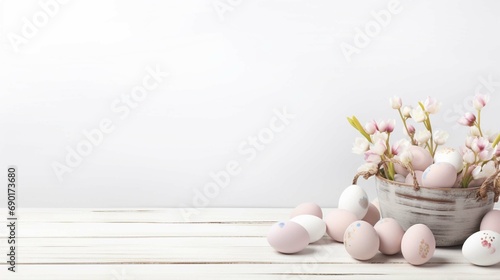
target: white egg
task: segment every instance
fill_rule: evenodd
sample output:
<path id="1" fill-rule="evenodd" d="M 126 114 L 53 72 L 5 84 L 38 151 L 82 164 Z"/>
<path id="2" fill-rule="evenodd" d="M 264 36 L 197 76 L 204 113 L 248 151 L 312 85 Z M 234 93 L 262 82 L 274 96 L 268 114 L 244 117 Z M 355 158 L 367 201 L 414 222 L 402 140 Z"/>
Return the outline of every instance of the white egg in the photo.
<path id="1" fill-rule="evenodd" d="M 357 185 L 351 185 L 344 190 L 341 195 L 339 199 L 338 206 L 339 209 L 343 209 L 348 211 L 352 213 L 360 220 L 366 215 L 369 206 L 369 202 L 367 194 L 364 189 Z"/>
<path id="2" fill-rule="evenodd" d="M 500 234 L 493 231 L 488 230 L 484 230 L 475 233 L 468 238 L 464 243 L 462 248 L 462 252 L 465 258 L 472 263 L 479 266 L 489 266 L 494 265 L 500 262 Z"/>
<path id="3" fill-rule="evenodd" d="M 312 215 L 299 215 L 289 220 L 296 223 L 300 225 L 305 228 L 309 235 L 310 240 L 309 243 L 313 243 L 319 240 L 323 237 L 326 232 L 326 223 L 320 218 L 316 216 Z"/>
<path id="4" fill-rule="evenodd" d="M 462 155 L 456 150 L 452 148 L 444 147 L 445 148 L 438 149 L 434 157 L 434 161 L 435 163 L 442 162 L 446 162 L 454 166 L 456 170 L 457 173 L 461 171 L 464 168 Z"/>

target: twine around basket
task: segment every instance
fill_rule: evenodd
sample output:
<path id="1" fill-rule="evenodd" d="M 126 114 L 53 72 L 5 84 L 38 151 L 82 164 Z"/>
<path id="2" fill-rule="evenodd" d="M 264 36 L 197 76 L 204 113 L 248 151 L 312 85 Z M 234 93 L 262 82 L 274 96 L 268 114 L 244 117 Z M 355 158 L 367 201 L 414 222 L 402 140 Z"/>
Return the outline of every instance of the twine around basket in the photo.
<path id="1" fill-rule="evenodd" d="M 500 195 L 500 166 L 498 159 L 494 157 L 496 172 L 487 178 L 481 185 L 476 194 L 477 199 L 486 199 L 490 190 L 494 193 L 494 201 L 498 202 Z M 421 189 L 418 183 L 415 172 L 410 164 L 405 164 L 397 159 L 391 158 L 391 159 L 382 161 L 379 163 L 376 170 L 371 170 L 358 172 L 354 177 L 352 183 L 357 184 L 359 177 L 363 177 L 366 180 L 373 176 L 379 175 L 383 165 L 386 167 L 387 163 L 391 163 L 400 165 L 407 169 L 413 178 L 413 188 L 417 191 Z"/>

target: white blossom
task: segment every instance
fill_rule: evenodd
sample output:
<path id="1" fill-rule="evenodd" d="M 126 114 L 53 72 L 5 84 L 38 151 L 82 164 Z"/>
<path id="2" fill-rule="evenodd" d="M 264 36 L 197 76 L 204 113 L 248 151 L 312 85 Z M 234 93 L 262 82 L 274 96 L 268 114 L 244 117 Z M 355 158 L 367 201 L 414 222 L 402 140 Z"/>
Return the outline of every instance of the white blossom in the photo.
<path id="1" fill-rule="evenodd" d="M 352 152 L 356 154 L 362 154 L 368 150 L 370 145 L 369 141 L 366 138 L 362 137 L 357 137 L 352 148 Z"/>
<path id="2" fill-rule="evenodd" d="M 425 111 L 423 111 L 421 107 L 417 107 L 413 109 L 412 108 L 411 114 L 410 112 L 412 118 L 413 118 L 415 122 L 419 123 L 425 121 L 427 117 L 425 113 Z"/>

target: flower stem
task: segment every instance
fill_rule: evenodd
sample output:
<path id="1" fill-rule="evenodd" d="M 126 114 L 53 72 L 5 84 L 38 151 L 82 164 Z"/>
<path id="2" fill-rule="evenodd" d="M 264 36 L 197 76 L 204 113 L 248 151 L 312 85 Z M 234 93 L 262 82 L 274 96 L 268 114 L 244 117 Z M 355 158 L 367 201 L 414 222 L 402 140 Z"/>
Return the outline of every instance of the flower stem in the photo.
<path id="1" fill-rule="evenodd" d="M 478 114 L 476 127 L 478 128 L 479 132 L 481 137 L 483 137 L 483 133 L 481 127 L 481 110 L 477 110 Z"/>
<path id="2" fill-rule="evenodd" d="M 434 141 L 433 136 L 434 138 L 432 127 L 430 120 L 430 117 L 427 112 L 426 114 L 427 118 L 426 120 L 428 124 L 429 131 L 431 135 L 430 140 L 430 151 L 433 158 L 435 154 L 434 145 Z"/>
<path id="3" fill-rule="evenodd" d="M 407 133 L 411 140 L 412 145 L 416 145 L 416 141 L 414 140 L 414 136 L 409 132 L 405 117 L 403 115 L 400 108 L 399 110 L 398 108 L 398 112 L 403 123 L 405 129 Z"/>
<path id="4" fill-rule="evenodd" d="M 463 188 L 467 188 L 470 182 L 470 178 L 469 180 L 470 175 L 468 171 L 469 167 L 469 164 L 467 163 L 464 168 L 463 171 L 464 173 L 461 182 L 461 187 Z"/>
<path id="5" fill-rule="evenodd" d="M 500 133 L 496 138 L 492 144 L 493 147 L 496 147 L 500 141 Z"/>
<path id="6" fill-rule="evenodd" d="M 424 121 L 424 124 L 426 128 L 430 133 L 431 134 L 430 139 L 428 142 L 428 147 L 430 154 L 431 152 L 431 154 L 433 158 L 435 153 L 434 149 L 434 145 L 433 132 L 429 113 L 425 110 L 425 106 L 421 103 L 423 102 L 418 102 L 419 106 L 421 107 L 424 112 L 426 117 Z"/>

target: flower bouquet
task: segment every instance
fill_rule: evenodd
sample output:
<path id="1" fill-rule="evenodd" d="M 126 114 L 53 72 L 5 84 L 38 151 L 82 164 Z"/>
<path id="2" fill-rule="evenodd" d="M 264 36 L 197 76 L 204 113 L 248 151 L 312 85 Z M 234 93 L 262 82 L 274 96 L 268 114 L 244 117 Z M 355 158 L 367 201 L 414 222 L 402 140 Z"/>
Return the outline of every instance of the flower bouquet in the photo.
<path id="1" fill-rule="evenodd" d="M 389 101 L 401 120 L 405 137 L 390 144 L 396 121 L 392 119 L 383 121 L 369 121 L 363 126 L 355 116 L 348 118 L 349 123 L 363 136 L 355 139 L 352 151 L 357 154 L 364 155 L 364 164 L 359 168 L 354 180 L 354 185 L 360 176 L 366 179 L 375 175 L 379 203 L 382 216 L 394 218 L 406 229 L 417 223 L 426 224 L 432 231 L 436 238 L 437 246 L 452 246 L 462 244 L 466 238 L 478 230 L 482 217 L 492 209 L 500 194 L 500 173 L 499 169 L 500 149 L 500 135 L 483 130 L 480 114 L 489 101 L 489 95 L 476 94 L 473 100 L 475 113 L 468 112 L 459 120 L 460 124 L 470 128 L 463 147 L 456 149 L 444 146 L 450 134 L 442 130 L 434 129 L 430 118 L 439 111 L 441 103 L 430 97 L 414 106 L 403 106 L 401 98 L 393 97 Z"/>

